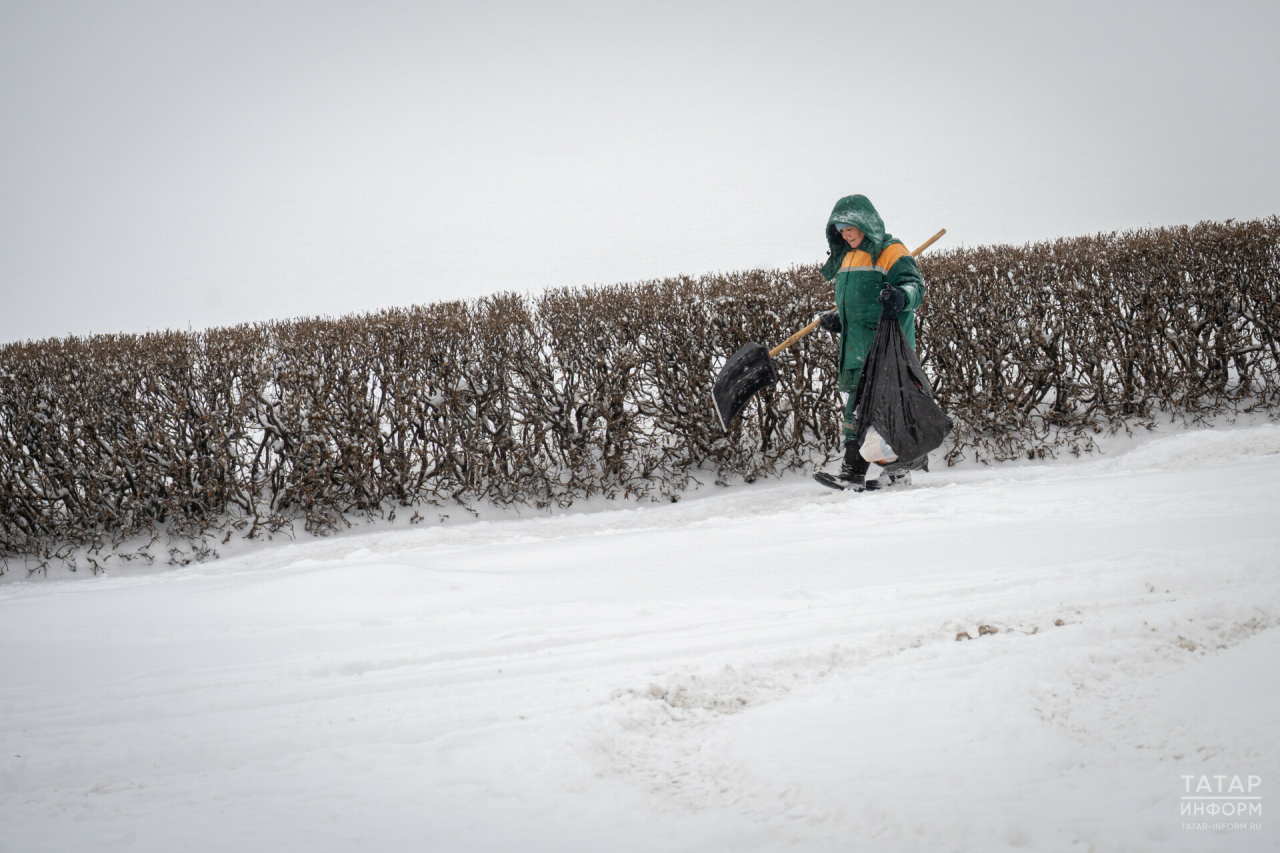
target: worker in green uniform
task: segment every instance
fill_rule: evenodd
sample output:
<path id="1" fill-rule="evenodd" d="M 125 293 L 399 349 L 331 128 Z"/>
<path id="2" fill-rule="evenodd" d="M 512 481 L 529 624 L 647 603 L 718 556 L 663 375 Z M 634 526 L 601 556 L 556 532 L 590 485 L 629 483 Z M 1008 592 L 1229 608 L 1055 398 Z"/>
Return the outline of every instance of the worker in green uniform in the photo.
<path id="1" fill-rule="evenodd" d="M 881 316 L 896 317 L 911 348 L 915 346 L 915 309 L 921 306 L 926 290 L 919 268 L 906 246 L 885 231 L 884 223 L 872 204 L 864 195 L 849 195 L 837 201 L 825 229 L 831 255 L 822 269 L 823 277 L 834 282 L 836 310 L 821 316 L 821 327 L 840 338 L 838 388 L 849 395 L 844 410 L 844 459 L 837 478 L 844 488 L 857 491 L 910 483 L 909 468 L 886 467 L 887 482 L 865 479 L 870 463 L 860 455 L 853 428 L 855 395 L 861 371 Z"/>

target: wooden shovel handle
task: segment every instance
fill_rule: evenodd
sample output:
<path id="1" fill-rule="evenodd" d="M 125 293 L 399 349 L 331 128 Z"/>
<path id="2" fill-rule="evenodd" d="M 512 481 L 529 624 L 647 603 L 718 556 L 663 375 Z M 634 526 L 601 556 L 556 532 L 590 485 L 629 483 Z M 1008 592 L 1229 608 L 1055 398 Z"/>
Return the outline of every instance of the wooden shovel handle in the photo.
<path id="1" fill-rule="evenodd" d="M 944 227 L 913 251 L 911 254 L 912 258 L 918 256 L 932 245 L 946 233 L 946 229 Z"/>
<path id="2" fill-rule="evenodd" d="M 794 334 L 778 346 L 769 351 L 770 358 L 775 357 L 781 352 L 812 332 L 818 327 L 820 320 L 816 319 Z M 918 256 L 946 233 L 946 228 L 939 231 L 911 253 L 912 258 Z"/>
<path id="3" fill-rule="evenodd" d="M 781 352 L 809 334 L 817 328 L 821 319 L 816 319 L 779 345 L 769 351 L 770 358 L 775 357 Z"/>

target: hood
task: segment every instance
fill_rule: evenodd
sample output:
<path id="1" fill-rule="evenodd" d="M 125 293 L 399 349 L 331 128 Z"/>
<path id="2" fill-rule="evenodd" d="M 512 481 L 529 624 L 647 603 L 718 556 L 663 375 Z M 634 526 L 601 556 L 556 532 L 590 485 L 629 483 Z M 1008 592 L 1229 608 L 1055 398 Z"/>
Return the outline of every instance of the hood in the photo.
<path id="1" fill-rule="evenodd" d="M 851 195 L 842 198 L 836 203 L 826 225 L 826 236 L 830 251 L 830 257 L 822 270 L 824 277 L 830 280 L 834 277 L 850 247 L 840 234 L 835 224 L 840 223 L 857 227 L 864 232 L 864 240 L 860 247 L 876 257 L 885 240 L 884 222 L 868 198 L 862 195 Z"/>

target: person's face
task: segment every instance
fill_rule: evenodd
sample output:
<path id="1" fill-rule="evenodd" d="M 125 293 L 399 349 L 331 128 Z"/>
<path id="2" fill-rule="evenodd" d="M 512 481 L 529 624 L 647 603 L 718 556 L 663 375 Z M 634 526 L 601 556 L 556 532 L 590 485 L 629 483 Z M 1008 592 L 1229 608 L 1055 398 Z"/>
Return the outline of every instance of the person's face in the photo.
<path id="1" fill-rule="evenodd" d="M 851 226 L 840 230 L 841 235 L 850 246 L 855 250 L 862 241 L 864 237 L 864 233 L 860 229 Z"/>

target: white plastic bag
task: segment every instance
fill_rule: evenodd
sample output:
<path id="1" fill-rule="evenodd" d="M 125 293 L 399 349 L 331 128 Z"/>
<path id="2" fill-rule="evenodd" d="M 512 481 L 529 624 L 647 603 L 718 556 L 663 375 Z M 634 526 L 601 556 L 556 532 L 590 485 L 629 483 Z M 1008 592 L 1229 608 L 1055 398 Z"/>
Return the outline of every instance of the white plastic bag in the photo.
<path id="1" fill-rule="evenodd" d="M 898 457 L 896 453 L 892 448 L 879 434 L 874 427 L 869 427 L 860 449 L 860 455 L 867 461 L 882 465 L 895 461 Z"/>

